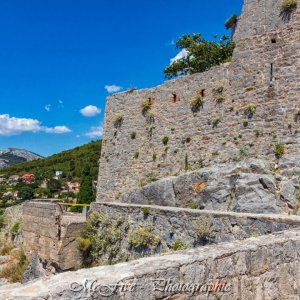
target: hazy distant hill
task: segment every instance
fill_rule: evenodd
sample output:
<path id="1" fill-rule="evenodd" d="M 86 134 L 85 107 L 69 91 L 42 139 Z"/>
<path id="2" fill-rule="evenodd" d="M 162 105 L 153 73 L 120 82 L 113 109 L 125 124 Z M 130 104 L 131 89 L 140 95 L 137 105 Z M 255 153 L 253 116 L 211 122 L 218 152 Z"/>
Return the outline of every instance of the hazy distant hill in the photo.
<path id="1" fill-rule="evenodd" d="M 39 159 L 43 158 L 43 157 L 39 155 L 24 149 L 10 148 L 4 150 L 0 150 L 0 169 L 6 168 L 12 166 L 16 164 L 22 163 Z"/>
<path id="2" fill-rule="evenodd" d="M 92 176 L 96 181 L 98 172 L 100 155 L 101 149 L 101 140 L 97 141 L 94 141 L 84 145 L 75 148 L 70 150 L 64 151 L 46 158 L 35 160 L 14 165 L 1 171 L 7 176 L 14 175 L 21 175 L 26 172 L 30 172 L 37 175 L 41 175 L 46 178 L 53 178 L 55 171 L 63 171 L 63 177 L 67 179 L 74 180 L 78 180 L 81 178 L 82 172 L 83 167 L 88 163 L 91 167 Z"/>

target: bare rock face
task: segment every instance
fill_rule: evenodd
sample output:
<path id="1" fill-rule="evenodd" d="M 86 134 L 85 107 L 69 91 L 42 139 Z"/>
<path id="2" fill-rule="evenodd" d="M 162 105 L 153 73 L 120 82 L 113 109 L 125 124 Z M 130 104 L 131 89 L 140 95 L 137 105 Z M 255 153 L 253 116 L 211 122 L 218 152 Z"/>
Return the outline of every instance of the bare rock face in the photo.
<path id="1" fill-rule="evenodd" d="M 153 183 L 148 185 L 140 189 L 136 189 L 131 192 L 127 194 L 126 198 L 125 200 L 123 196 L 121 199 L 121 203 L 123 200 L 124 202 L 142 204 L 146 203 L 149 204 L 156 204 L 157 199 L 161 199 L 161 205 L 166 206 L 175 206 L 176 201 L 173 186 L 172 180 L 170 178 L 166 178 Z"/>
<path id="2" fill-rule="evenodd" d="M 240 163 L 234 163 L 218 165 L 201 169 L 199 171 L 191 172 L 175 177 L 168 177 L 150 184 L 144 187 L 129 191 L 120 197 L 120 201 L 124 203 L 149 204 L 154 204 L 164 206 L 192 207 L 196 208 L 212 210 L 242 212 L 265 213 L 281 213 L 289 210 L 294 210 L 297 204 L 296 193 L 299 186 L 298 177 L 291 178 L 283 176 L 273 175 L 271 169 L 271 165 L 267 161 L 256 159 L 251 159 Z M 286 168 L 281 162 L 280 166 L 285 172 Z M 280 190 L 276 187 L 280 185 Z M 287 157 L 285 161 L 289 161 Z"/>
<path id="3" fill-rule="evenodd" d="M 47 275 L 47 272 L 40 260 L 37 253 L 33 252 L 31 258 L 31 262 L 28 267 L 24 274 L 23 273 L 23 278 L 22 283 L 25 283 L 31 281 L 31 280 L 43 277 Z"/>
<path id="4" fill-rule="evenodd" d="M 287 175 L 296 175 L 296 174 L 300 175 L 300 153 L 296 153 L 294 154 L 288 155 L 284 155 L 279 161 L 279 162 L 278 166 L 281 171 L 282 174 Z"/>
<path id="5" fill-rule="evenodd" d="M 10 166 L 19 163 L 35 160 L 43 158 L 43 157 L 39 155 L 24 149 L 10 148 L 4 150 L 0 150 L 0 169 L 9 167 Z"/>
<path id="6" fill-rule="evenodd" d="M 291 180 L 289 180 L 281 182 L 280 187 L 280 196 L 283 202 L 284 201 L 290 208 L 294 209 L 295 208 L 297 204 L 296 193 L 295 181 Z"/>
<path id="7" fill-rule="evenodd" d="M 234 186 L 235 192 L 235 199 L 233 196 L 233 206 L 231 210 L 241 212 L 248 212 L 263 213 L 261 212 L 270 213 L 279 213 L 280 209 L 277 206 L 275 186 L 275 181 L 274 177 L 270 176 L 263 175 L 257 174 L 247 174 L 244 173 L 236 175 L 238 176 Z"/>

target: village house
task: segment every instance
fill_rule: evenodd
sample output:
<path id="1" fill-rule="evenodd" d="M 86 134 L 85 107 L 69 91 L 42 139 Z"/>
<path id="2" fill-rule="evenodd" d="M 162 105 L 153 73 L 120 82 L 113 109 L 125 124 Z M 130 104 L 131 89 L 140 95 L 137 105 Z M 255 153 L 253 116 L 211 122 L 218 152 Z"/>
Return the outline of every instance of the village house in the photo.
<path id="1" fill-rule="evenodd" d="M 20 192 L 16 191 L 7 191 L 9 192 L 5 192 L 3 195 L 3 197 L 10 197 L 16 199 L 18 199 L 18 193 Z"/>
<path id="2" fill-rule="evenodd" d="M 40 188 L 45 188 L 46 190 L 47 186 L 47 180 L 43 180 L 41 184 L 40 183 Z"/>
<path id="3" fill-rule="evenodd" d="M 74 193 L 78 193 L 80 188 L 80 183 L 78 182 L 68 182 L 67 184 L 68 190 L 74 192 Z"/>
<path id="4" fill-rule="evenodd" d="M 62 171 L 57 171 L 56 170 L 55 175 L 53 178 L 57 180 L 59 180 L 61 177 L 63 173 Z"/>
<path id="5" fill-rule="evenodd" d="M 20 180 L 20 176 L 18 175 L 13 175 L 9 177 L 8 180 L 8 184 L 12 185 L 16 185 L 19 181 Z"/>
<path id="6" fill-rule="evenodd" d="M 35 178 L 34 179 L 34 175 L 30 173 L 27 173 L 23 175 L 22 178 L 23 182 L 28 184 L 33 182 Z"/>

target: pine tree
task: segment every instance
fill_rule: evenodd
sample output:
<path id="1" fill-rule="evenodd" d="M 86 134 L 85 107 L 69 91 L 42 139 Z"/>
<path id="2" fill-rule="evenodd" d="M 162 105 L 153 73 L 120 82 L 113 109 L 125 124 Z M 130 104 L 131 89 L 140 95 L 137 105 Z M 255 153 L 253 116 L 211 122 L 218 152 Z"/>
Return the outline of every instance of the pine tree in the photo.
<path id="1" fill-rule="evenodd" d="M 88 165 L 86 165 L 83 170 L 80 185 L 80 189 L 78 194 L 77 203 L 84 204 L 88 204 L 94 201 L 93 182 L 91 174 L 91 167 Z"/>

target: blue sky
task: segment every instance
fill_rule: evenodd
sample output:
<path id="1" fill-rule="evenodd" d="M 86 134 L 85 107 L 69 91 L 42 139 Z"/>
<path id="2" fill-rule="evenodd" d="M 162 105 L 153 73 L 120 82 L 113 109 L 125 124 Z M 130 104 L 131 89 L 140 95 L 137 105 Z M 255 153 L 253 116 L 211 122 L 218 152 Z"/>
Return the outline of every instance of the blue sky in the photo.
<path id="1" fill-rule="evenodd" d="M 97 139 L 103 122 L 106 96 L 109 94 L 105 87 L 117 86 L 126 89 L 130 87 L 144 88 L 154 86 L 164 81 L 162 70 L 178 52 L 173 43 L 184 33 L 202 33 L 205 38 L 211 38 L 215 34 L 229 34 L 224 27 L 224 21 L 233 13 L 241 13 L 242 0 L 227 1 L 215 0 L 208 1 L 192 0 L 187 1 L 167 0 L 138 1 L 134 0 L 54 0 L 50 1 L 30 0 L 0 0 L 0 7 L 0 149 L 11 147 L 24 148 L 45 156 L 53 154 Z"/>

